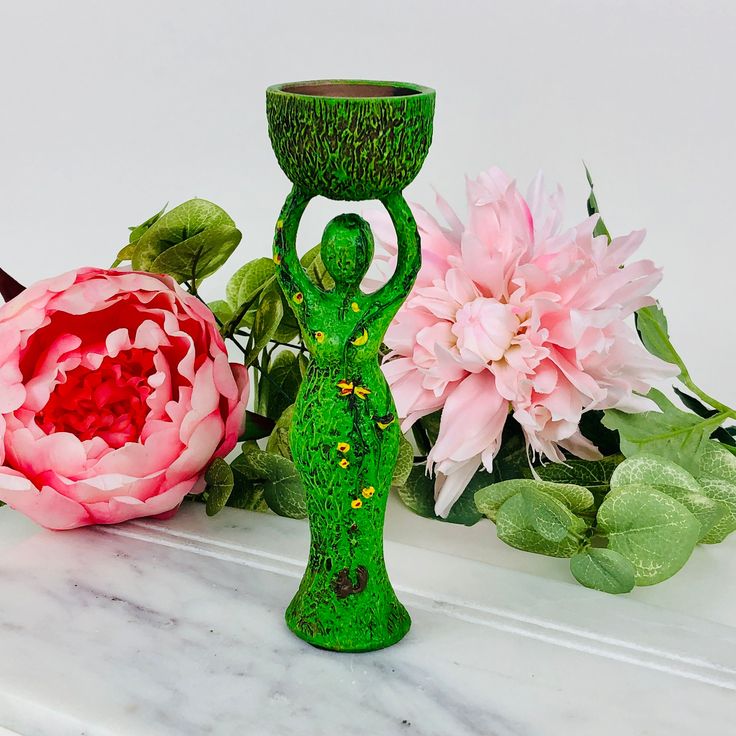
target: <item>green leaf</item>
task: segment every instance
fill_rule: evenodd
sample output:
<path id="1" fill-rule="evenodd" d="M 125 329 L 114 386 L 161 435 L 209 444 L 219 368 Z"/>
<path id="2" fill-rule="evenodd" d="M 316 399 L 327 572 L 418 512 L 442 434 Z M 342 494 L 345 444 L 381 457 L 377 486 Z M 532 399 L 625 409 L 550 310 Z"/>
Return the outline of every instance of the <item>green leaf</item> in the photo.
<path id="1" fill-rule="evenodd" d="M 605 412 L 604 424 L 609 428 L 618 430 L 621 440 L 621 451 L 627 457 L 641 453 L 646 453 L 668 458 L 682 465 L 686 470 L 693 471 L 698 467 L 699 459 L 711 433 L 723 421 L 720 416 L 704 419 L 678 409 L 659 391 L 652 389 L 649 395 L 660 408 L 662 412 L 650 411 L 634 414 L 628 414 L 618 410 L 610 409 Z"/>
<path id="2" fill-rule="evenodd" d="M 517 493 L 528 491 L 532 494 L 543 493 L 564 504 L 570 511 L 581 512 L 591 508 L 594 503 L 594 498 L 591 492 L 583 486 L 567 483 L 561 483 L 530 479 L 513 479 L 493 484 L 476 492 L 475 501 L 480 512 L 492 519 L 504 501 Z"/>
<path id="3" fill-rule="evenodd" d="M 537 490 L 525 489 L 509 497 L 501 506 L 496 515 L 496 527 L 498 537 L 507 544 L 518 549 L 554 557 L 571 557 L 580 549 L 588 525 L 581 519 L 573 514 L 562 502 Z"/>
<path id="4" fill-rule="evenodd" d="M 137 226 L 130 227 L 129 244 L 135 244 L 149 228 L 159 220 L 164 213 L 168 205 L 168 202 L 156 213 Z"/>
<path id="5" fill-rule="evenodd" d="M 265 414 L 275 420 L 281 416 L 286 408 L 295 402 L 298 391 L 302 381 L 302 377 L 298 360 L 296 354 L 290 350 L 286 349 L 277 354 L 268 368 L 267 378 L 264 382 L 264 388 L 266 392 L 265 402 L 267 409 Z"/>
<path id="6" fill-rule="evenodd" d="M 227 462 L 221 458 L 215 458 L 208 468 L 205 475 L 207 499 L 206 500 L 206 515 L 213 516 L 224 508 L 229 498 L 234 486 L 234 477 L 233 472 Z"/>
<path id="7" fill-rule="evenodd" d="M 207 304 L 208 308 L 212 311 L 221 326 L 227 324 L 233 315 L 232 309 L 226 301 L 221 300 L 217 300 Z"/>
<path id="8" fill-rule="evenodd" d="M 242 236 L 239 230 L 229 225 L 208 228 L 182 242 L 168 248 L 155 258 L 149 270 L 153 272 L 169 274 L 181 283 L 185 281 L 200 281 L 218 270 L 232 254 L 240 242 Z"/>
<path id="9" fill-rule="evenodd" d="M 280 515 L 292 518 L 305 518 L 307 514 L 305 490 L 294 465 L 290 460 L 281 456 L 259 450 L 255 450 L 241 456 L 249 469 L 249 473 L 257 475 L 262 479 L 263 497 L 271 510 Z"/>
<path id="10" fill-rule="evenodd" d="M 701 540 L 704 543 L 711 544 L 720 543 L 730 534 L 736 530 L 736 486 L 730 482 L 721 478 L 706 476 L 701 476 L 698 480 L 705 495 L 710 499 L 719 503 L 724 509 L 724 514 L 713 526 Z"/>
<path id="11" fill-rule="evenodd" d="M 271 453 L 279 455 L 291 460 L 290 435 L 291 424 L 293 419 L 294 404 L 285 409 L 277 421 L 273 430 L 268 440 L 266 450 Z"/>
<path id="12" fill-rule="evenodd" d="M 682 402 L 684 406 L 699 416 L 706 418 L 712 417 L 719 413 L 717 410 L 706 406 L 697 398 L 683 391 L 676 386 L 672 387 Z M 719 427 L 712 433 L 712 438 L 731 447 L 736 447 L 736 440 L 731 432 L 727 428 Z"/>
<path id="13" fill-rule="evenodd" d="M 301 259 L 301 263 L 305 270 L 309 279 L 316 285 L 326 291 L 332 290 L 335 285 L 334 280 L 327 270 L 321 258 L 321 243 L 306 253 Z"/>
<path id="14" fill-rule="evenodd" d="M 392 486 L 401 486 L 405 485 L 412 470 L 414 459 L 414 449 L 412 445 L 402 433 L 400 439 L 398 456 L 392 479 Z"/>
<path id="15" fill-rule="evenodd" d="M 706 537 L 725 515 L 726 511 L 724 506 L 704 495 L 702 486 L 690 473 L 668 459 L 645 454 L 626 459 L 615 471 L 611 480 L 611 489 L 616 490 L 634 485 L 647 485 L 679 501 L 697 518 L 701 526 L 699 541 Z"/>
<path id="16" fill-rule="evenodd" d="M 612 475 L 618 466 L 624 459 L 622 455 L 613 455 L 599 460 L 589 461 L 577 459 L 570 459 L 562 463 L 550 463 L 535 468 L 537 475 L 543 480 L 559 483 L 573 484 L 587 488 L 599 504 L 608 491 Z"/>
<path id="17" fill-rule="evenodd" d="M 666 316 L 660 306 L 656 305 L 641 308 L 635 314 L 636 326 L 643 344 L 651 354 L 680 368 L 680 373 L 679 377 L 681 380 L 689 374 L 681 358 L 670 341 Z"/>
<path id="18" fill-rule="evenodd" d="M 620 443 L 618 433 L 608 428 L 603 424 L 604 412 L 600 410 L 590 410 L 583 412 L 579 425 L 580 430 L 584 437 L 593 443 L 604 456 L 615 456 L 620 454 Z"/>
<path id="19" fill-rule="evenodd" d="M 691 512 L 675 499 L 649 486 L 643 485 L 629 485 L 609 494 L 599 509 L 597 517 L 598 531 L 607 536 L 609 548 L 621 554 L 634 565 L 637 585 L 652 585 L 670 577 L 680 569 L 690 557 L 701 531 L 700 523 Z"/>
<path id="20" fill-rule="evenodd" d="M 475 507 L 474 496 L 476 489 L 489 483 L 490 476 L 487 472 L 477 473 L 451 510 L 446 519 L 434 514 L 434 479 L 426 475 L 426 464 L 413 466 L 404 486 L 397 487 L 397 493 L 404 504 L 415 513 L 423 517 L 456 524 L 471 526 L 478 522 L 482 516 Z"/>
<path id="21" fill-rule="evenodd" d="M 588 215 L 600 214 L 597 200 L 594 193 L 594 186 L 592 178 L 586 164 L 584 165 L 586 176 L 590 189 L 587 206 Z M 611 236 L 601 216 L 599 219 L 593 231 L 593 235 L 597 236 L 602 234 L 606 236 L 609 242 L 611 241 Z"/>
<path id="22" fill-rule="evenodd" d="M 275 423 L 272 419 L 250 411 L 246 411 L 246 419 L 244 435 L 240 439 L 245 441 L 261 439 L 269 436 L 273 430 Z"/>
<path id="23" fill-rule="evenodd" d="M 133 269 L 138 270 L 155 272 L 154 261 L 167 250 L 205 232 L 210 229 L 222 229 L 222 231 L 236 231 L 235 224 L 226 212 L 216 205 L 204 199 L 192 199 L 176 207 L 162 216 L 140 236 L 133 259 Z"/>
<path id="24" fill-rule="evenodd" d="M 611 594 L 618 594 L 630 592 L 635 584 L 635 569 L 631 562 L 614 550 L 610 549 L 590 547 L 574 555 L 570 560 L 570 570 L 577 581 L 586 587 Z"/>
<path id="25" fill-rule="evenodd" d="M 718 442 L 713 441 L 709 441 L 705 446 L 701 455 L 697 475 L 717 478 L 736 485 L 736 457 Z"/>
<path id="26" fill-rule="evenodd" d="M 262 295 L 258 304 L 250 339 L 250 348 L 245 358 L 246 365 L 250 365 L 257 357 L 260 352 L 272 338 L 283 316 L 283 304 L 279 290 L 275 288 L 269 288 Z"/>
<path id="27" fill-rule="evenodd" d="M 131 260 L 135 251 L 136 243 L 132 243 L 124 246 L 118 253 L 115 260 L 111 266 L 112 270 L 113 269 L 117 268 L 122 262 Z"/>
<path id="28" fill-rule="evenodd" d="M 611 489 L 615 490 L 621 487 L 636 484 L 643 484 L 653 486 L 674 486 L 697 493 L 702 491 L 700 485 L 692 475 L 678 464 L 666 458 L 646 453 L 625 459 L 614 471 L 610 481 Z"/>
<path id="29" fill-rule="evenodd" d="M 241 305 L 252 301 L 261 292 L 275 282 L 275 264 L 271 258 L 262 257 L 249 262 L 242 266 L 231 278 L 226 287 L 226 298 L 235 313 Z M 248 318 L 247 325 L 252 325 L 252 319 L 256 308 L 252 308 Z"/>

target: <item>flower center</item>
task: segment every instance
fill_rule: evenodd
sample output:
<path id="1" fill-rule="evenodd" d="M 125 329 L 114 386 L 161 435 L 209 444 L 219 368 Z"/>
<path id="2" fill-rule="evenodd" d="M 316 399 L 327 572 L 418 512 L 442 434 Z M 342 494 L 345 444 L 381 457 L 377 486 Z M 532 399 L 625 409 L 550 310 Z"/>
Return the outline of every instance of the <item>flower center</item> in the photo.
<path id="1" fill-rule="evenodd" d="M 129 442 L 137 442 L 149 410 L 146 401 L 153 390 L 147 379 L 156 372 L 152 350 L 132 349 L 121 353 L 115 358 L 106 357 L 96 371 L 82 365 L 66 373 L 65 380 L 55 387 L 46 405 L 36 417 L 36 422 L 46 433 L 67 432 L 74 434 L 82 441 L 100 437 L 114 450 Z"/>
<path id="2" fill-rule="evenodd" d="M 457 311 L 452 331 L 457 338 L 457 346 L 461 353 L 471 353 L 487 363 L 502 359 L 518 330 L 520 322 L 510 305 L 502 303 L 494 298 L 479 297 L 465 304 Z"/>

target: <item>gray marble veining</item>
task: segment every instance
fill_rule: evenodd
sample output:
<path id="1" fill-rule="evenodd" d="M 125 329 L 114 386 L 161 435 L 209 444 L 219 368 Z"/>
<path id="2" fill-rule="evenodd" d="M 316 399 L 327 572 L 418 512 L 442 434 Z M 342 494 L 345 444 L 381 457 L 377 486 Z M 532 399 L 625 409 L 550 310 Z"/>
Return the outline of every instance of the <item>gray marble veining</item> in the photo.
<path id="1" fill-rule="evenodd" d="M 298 581 L 306 549 L 306 526 L 299 522 L 229 510 L 213 520 L 205 519 L 200 508 L 191 508 L 169 523 L 140 522 L 112 528 L 55 534 L 29 528 L 4 545 L 0 557 L 0 725 L 21 736 L 172 736 L 299 735 L 516 736 L 580 733 L 613 734 L 729 734 L 736 697 L 736 630 L 733 625 L 657 606 L 654 594 L 649 602 L 598 595 L 569 584 L 405 544 L 388 542 L 386 557 L 415 623 L 407 639 L 391 649 L 370 654 L 343 655 L 315 650 L 290 635 L 281 617 Z M 10 511 L 0 511 L 0 532 L 21 522 Z"/>

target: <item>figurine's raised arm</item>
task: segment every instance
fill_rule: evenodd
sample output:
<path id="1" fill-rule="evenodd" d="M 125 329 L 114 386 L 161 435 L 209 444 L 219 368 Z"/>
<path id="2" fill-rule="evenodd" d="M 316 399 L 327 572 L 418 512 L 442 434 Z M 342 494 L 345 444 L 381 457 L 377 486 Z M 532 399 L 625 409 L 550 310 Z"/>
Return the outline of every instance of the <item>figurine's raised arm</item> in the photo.
<path id="1" fill-rule="evenodd" d="M 273 257 L 277 267 L 277 277 L 286 296 L 297 304 L 305 300 L 309 301 L 320 294 L 320 289 L 311 282 L 299 260 L 296 248 L 296 240 L 298 227 L 302 216 L 312 196 L 308 194 L 296 185 L 287 197 L 277 222 L 273 248 Z"/>
<path id="2" fill-rule="evenodd" d="M 374 293 L 372 301 L 377 308 L 388 308 L 394 304 L 398 306 L 410 292 L 421 266 L 421 245 L 416 223 L 409 207 L 401 192 L 396 192 L 381 200 L 390 215 L 397 235 L 398 251 L 396 269 L 386 284 Z"/>

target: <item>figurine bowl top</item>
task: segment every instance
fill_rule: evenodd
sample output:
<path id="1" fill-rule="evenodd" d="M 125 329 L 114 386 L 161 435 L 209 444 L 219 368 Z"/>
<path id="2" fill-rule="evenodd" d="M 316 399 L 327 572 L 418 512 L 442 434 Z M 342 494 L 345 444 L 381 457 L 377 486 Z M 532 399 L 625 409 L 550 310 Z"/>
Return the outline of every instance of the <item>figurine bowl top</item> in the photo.
<path id="1" fill-rule="evenodd" d="M 357 80 L 319 80 L 275 85 L 267 89 L 267 114 L 270 139 L 279 164 L 289 179 L 308 193 L 336 200 L 352 200 L 380 199 L 391 193 L 403 190 L 417 175 L 429 150 L 432 138 L 435 92 L 429 88 L 409 83 Z"/>

